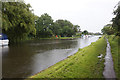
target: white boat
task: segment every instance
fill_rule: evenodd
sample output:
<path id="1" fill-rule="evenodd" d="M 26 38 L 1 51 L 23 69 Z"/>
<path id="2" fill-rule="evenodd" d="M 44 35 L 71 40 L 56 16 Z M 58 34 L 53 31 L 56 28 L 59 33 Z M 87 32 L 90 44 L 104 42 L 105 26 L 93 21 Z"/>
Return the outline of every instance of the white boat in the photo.
<path id="1" fill-rule="evenodd" d="M 0 46 L 6 46 L 10 43 L 9 42 L 7 35 L 1 33 L 0 36 Z"/>

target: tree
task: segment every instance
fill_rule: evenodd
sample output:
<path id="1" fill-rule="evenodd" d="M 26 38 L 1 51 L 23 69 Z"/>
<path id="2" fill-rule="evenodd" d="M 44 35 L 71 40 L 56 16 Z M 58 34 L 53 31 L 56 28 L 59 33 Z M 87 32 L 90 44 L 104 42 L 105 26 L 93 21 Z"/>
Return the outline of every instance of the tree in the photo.
<path id="1" fill-rule="evenodd" d="M 36 36 L 39 37 L 51 37 L 53 35 L 52 31 L 53 23 L 53 19 L 50 17 L 52 16 L 50 16 L 46 13 L 42 15 L 41 14 L 41 18 L 40 16 L 36 22 L 36 28 L 37 32 Z"/>
<path id="2" fill-rule="evenodd" d="M 62 36 L 69 37 L 70 37 L 75 34 L 78 30 L 79 27 L 81 27 L 77 25 L 73 25 L 70 21 L 66 20 L 59 19 L 58 21 L 57 19 L 55 23 L 56 25 L 57 30 L 56 28 L 57 32 L 55 33 L 58 34 Z"/>
<path id="3" fill-rule="evenodd" d="M 119 35 L 120 37 L 120 0 L 119 3 L 116 5 L 117 9 L 113 12 L 114 14 L 115 16 L 116 14 L 115 18 L 112 19 L 113 25 L 112 23 L 112 27 L 115 29 L 116 35 Z"/>
<path id="4" fill-rule="evenodd" d="M 88 33 L 87 29 L 86 31 L 85 29 L 82 33 L 82 34 L 87 35 Z"/>
<path id="5" fill-rule="evenodd" d="M 2 2 L 0 0 L 0 33 L 2 33 L 2 10 L 1 12 L 2 8 Z"/>
<path id="6" fill-rule="evenodd" d="M 63 35 L 61 36 L 67 37 L 71 37 L 72 36 L 74 32 L 73 29 L 68 26 L 64 26 L 63 29 L 62 33 Z"/>
<path id="7" fill-rule="evenodd" d="M 2 5 L 3 3 L 2 8 L 2 32 L 8 35 L 8 37 L 10 41 L 10 42 L 14 43 L 12 42 L 16 42 L 26 39 L 29 33 L 31 33 L 35 34 L 35 30 L 36 32 L 35 27 L 34 20 L 34 16 L 30 9 L 31 8 L 30 4 L 26 4 L 23 2 L 19 3 L 21 2 L 3 2 Z"/>
<path id="8" fill-rule="evenodd" d="M 103 34 L 108 34 L 109 35 L 114 34 L 115 30 L 113 29 L 112 24 L 107 24 L 107 26 L 106 24 L 102 30 L 101 30 Z"/>
<path id="9" fill-rule="evenodd" d="M 78 30 L 79 28 L 80 30 L 80 26 L 76 25 L 73 25 L 70 21 L 66 20 L 61 20 L 63 19 L 56 20 L 54 23 L 53 20 L 51 17 L 52 16 L 50 16 L 46 13 L 42 15 L 41 15 L 35 23 L 36 23 L 36 33 L 37 31 L 36 37 L 49 37 L 57 35 L 65 36 L 70 37 L 75 34 Z"/>
<path id="10" fill-rule="evenodd" d="M 76 32 L 80 31 L 80 26 L 78 25 L 74 25 L 73 28 L 74 32 Z"/>

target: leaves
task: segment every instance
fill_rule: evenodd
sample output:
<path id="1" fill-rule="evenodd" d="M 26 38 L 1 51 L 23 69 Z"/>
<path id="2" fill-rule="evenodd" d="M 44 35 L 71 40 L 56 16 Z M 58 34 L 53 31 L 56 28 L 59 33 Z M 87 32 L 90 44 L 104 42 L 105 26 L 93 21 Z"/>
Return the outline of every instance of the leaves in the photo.
<path id="1" fill-rule="evenodd" d="M 3 24 L 2 29 L 3 33 L 7 34 L 10 41 L 11 42 L 18 42 L 27 38 L 28 37 L 51 37 L 57 35 L 65 36 L 70 37 L 76 33 L 80 28 L 81 27 L 77 25 L 73 25 L 70 21 L 66 20 L 61 20 L 63 19 L 56 20 L 54 23 L 54 21 L 51 16 L 50 16 L 46 13 L 42 15 L 39 17 L 35 15 L 32 13 L 33 9 L 31 8 L 30 4 L 25 4 L 24 2 L 18 3 L 20 2 L 3 2 L 2 9 L 2 26 Z"/>
<path id="2" fill-rule="evenodd" d="M 53 23 L 53 19 L 52 21 L 51 15 L 50 17 L 46 12 L 45 14 L 41 15 L 41 18 L 40 16 L 36 22 L 37 38 L 38 37 L 51 37 L 53 33 L 52 33 L 51 29 L 50 29 Z"/>
<path id="3" fill-rule="evenodd" d="M 107 24 L 107 26 L 106 24 L 102 30 L 101 30 L 103 34 L 108 34 L 109 35 L 114 34 L 115 30 L 113 29 L 112 24 Z"/>
<path id="4" fill-rule="evenodd" d="M 7 34 L 10 41 L 11 42 L 18 42 L 19 39 L 19 41 L 25 39 L 29 33 L 33 32 L 33 29 L 35 32 L 34 16 L 31 12 L 29 8 L 32 7 L 28 4 L 27 6 L 25 3 L 21 2 L 22 3 L 16 2 L 3 2 L 3 3 L 2 7 L 3 5 L 2 12 L 3 12 L 2 15 L 3 15 L 2 17 L 3 23 L 2 21 L 3 26 L 2 29 L 3 33 Z M 34 31 L 33 35 L 35 33 Z"/>
<path id="5" fill-rule="evenodd" d="M 114 14 L 115 16 L 116 14 L 115 18 L 112 19 L 113 25 L 112 23 L 112 27 L 115 29 L 116 35 L 119 35 L 120 37 L 120 6 L 118 2 L 117 9 L 113 12 Z"/>

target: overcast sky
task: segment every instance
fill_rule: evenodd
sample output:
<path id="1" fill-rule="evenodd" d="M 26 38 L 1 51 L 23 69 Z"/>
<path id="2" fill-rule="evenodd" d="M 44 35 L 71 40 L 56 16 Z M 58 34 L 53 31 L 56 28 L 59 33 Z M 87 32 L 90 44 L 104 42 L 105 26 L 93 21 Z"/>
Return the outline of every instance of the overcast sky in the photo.
<path id="1" fill-rule="evenodd" d="M 26 3 L 30 3 L 32 7 L 34 10 L 34 14 L 38 16 L 40 16 L 45 13 L 47 13 L 51 16 L 53 20 L 64 19 L 68 20 L 75 25 L 79 25 L 80 26 L 82 31 L 84 30 L 88 30 L 90 32 L 101 32 L 101 30 L 103 27 L 105 25 L 109 23 L 110 23 L 111 19 L 114 17 L 112 13 L 113 13 L 113 10 L 115 6 L 118 2 L 120 0 L 25 0 Z"/>

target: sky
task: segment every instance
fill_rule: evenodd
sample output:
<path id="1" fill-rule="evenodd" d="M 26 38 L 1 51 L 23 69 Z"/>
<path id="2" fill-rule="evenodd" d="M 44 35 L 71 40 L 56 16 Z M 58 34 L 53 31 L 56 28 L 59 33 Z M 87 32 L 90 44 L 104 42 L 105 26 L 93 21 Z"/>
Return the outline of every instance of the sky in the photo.
<path id="1" fill-rule="evenodd" d="M 74 24 L 75 25 L 79 25 L 81 29 L 81 31 L 88 30 L 86 31 L 93 32 L 101 32 L 101 29 L 107 24 L 112 23 L 109 21 L 111 21 L 113 17 L 116 17 L 113 14 L 114 9 L 115 5 L 120 1 L 118 0 L 24 0 L 27 4 L 29 3 L 32 7 L 33 11 L 34 9 L 34 14 L 40 17 L 42 14 L 47 13 L 51 16 L 54 21 L 58 20 L 59 19 L 67 20 Z"/>

